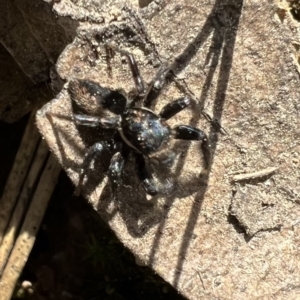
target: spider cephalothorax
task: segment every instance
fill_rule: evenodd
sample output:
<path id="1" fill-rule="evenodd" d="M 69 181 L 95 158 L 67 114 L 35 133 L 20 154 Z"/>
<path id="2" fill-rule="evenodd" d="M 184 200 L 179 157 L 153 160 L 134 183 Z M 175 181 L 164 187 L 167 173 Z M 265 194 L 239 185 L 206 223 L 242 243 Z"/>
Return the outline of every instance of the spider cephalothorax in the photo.
<path id="1" fill-rule="evenodd" d="M 78 114 L 73 114 L 72 118 L 76 124 L 100 128 L 113 131 L 113 142 L 97 142 L 87 151 L 81 168 L 78 186 L 78 191 L 81 189 L 86 172 L 89 166 L 96 156 L 106 149 L 112 153 L 112 156 L 108 172 L 108 176 L 111 182 L 113 195 L 115 197 L 118 186 L 121 182 L 122 173 L 129 148 L 134 155 L 137 167 L 137 172 L 145 190 L 149 194 L 154 195 L 167 190 L 155 181 L 148 167 L 147 161 L 149 156 L 167 146 L 168 142 L 171 138 L 178 139 L 202 141 L 202 149 L 206 166 L 208 165 L 209 159 L 209 145 L 206 134 L 201 130 L 185 125 L 179 125 L 171 129 L 166 121 L 185 108 L 190 104 L 190 99 L 186 97 L 179 98 L 164 106 L 159 114 L 154 113 L 150 108 L 153 100 L 157 98 L 166 81 L 166 77 L 170 70 L 164 66 L 160 69 L 146 91 L 135 60 L 133 56 L 129 53 L 110 45 L 108 46 L 114 50 L 119 52 L 127 58 L 133 77 L 136 87 L 137 93 L 136 98 L 142 101 L 129 101 L 122 91 L 108 89 L 92 81 L 86 80 L 70 80 L 68 90 L 72 100 L 80 100 L 80 98 L 91 99 L 100 107 L 98 115 Z"/>

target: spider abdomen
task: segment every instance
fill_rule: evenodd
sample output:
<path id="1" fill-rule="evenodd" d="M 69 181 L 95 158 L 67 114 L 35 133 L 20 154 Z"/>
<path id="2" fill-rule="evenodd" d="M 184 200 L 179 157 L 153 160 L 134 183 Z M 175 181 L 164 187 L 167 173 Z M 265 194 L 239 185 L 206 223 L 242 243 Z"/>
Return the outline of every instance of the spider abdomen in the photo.
<path id="1" fill-rule="evenodd" d="M 126 143 L 140 152 L 147 155 L 156 151 L 160 148 L 169 140 L 170 134 L 170 129 L 168 125 L 158 116 L 155 113 L 148 109 L 142 108 L 133 108 L 128 110 L 123 114 L 122 125 L 122 130 L 121 134 Z"/>

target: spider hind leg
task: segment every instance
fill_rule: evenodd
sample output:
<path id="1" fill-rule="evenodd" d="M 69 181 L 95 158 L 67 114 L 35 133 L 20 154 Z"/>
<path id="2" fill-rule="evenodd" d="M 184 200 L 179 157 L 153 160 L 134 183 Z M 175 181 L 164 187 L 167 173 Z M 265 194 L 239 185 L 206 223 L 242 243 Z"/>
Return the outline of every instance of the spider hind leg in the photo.
<path id="1" fill-rule="evenodd" d="M 75 195 L 78 196 L 80 195 L 83 186 L 83 182 L 89 168 L 92 163 L 93 162 L 94 162 L 97 157 L 97 156 L 101 154 L 105 148 L 105 144 L 103 143 L 96 143 L 91 147 L 89 148 L 84 157 L 84 159 L 79 172 L 79 178 L 77 186 L 75 191 Z"/>
<path id="2" fill-rule="evenodd" d="M 170 194 L 174 189 L 174 183 L 169 180 L 167 180 L 164 184 L 160 183 L 157 183 L 154 179 L 152 175 L 145 159 L 142 154 L 136 154 L 135 156 L 137 168 L 137 172 L 140 179 L 143 185 L 143 187 L 147 194 L 154 196 L 158 194 Z"/>

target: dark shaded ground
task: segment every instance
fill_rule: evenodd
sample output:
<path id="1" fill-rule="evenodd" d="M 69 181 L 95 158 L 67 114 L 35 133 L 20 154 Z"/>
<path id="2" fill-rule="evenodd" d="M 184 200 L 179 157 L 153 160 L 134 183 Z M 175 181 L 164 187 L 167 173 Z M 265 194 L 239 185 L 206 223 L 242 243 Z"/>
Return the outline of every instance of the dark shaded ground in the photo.
<path id="1" fill-rule="evenodd" d="M 168 284 L 146 267 L 139 267 L 135 262 L 133 255 L 123 247 L 109 228 L 92 209 L 90 205 L 82 198 L 73 197 L 74 188 L 63 171 L 49 205 L 34 247 L 19 282 L 14 299 L 18 299 L 22 296 L 26 299 L 128 299 L 184 299 Z M 2 192 L 4 184 L 15 155 L 26 124 L 26 117 L 22 120 L 12 125 L 0 123 L 0 157 L 1 167 L 0 176 L 1 182 L 0 191 Z M 25 280 L 33 284 L 33 295 L 25 296 L 20 284 Z"/>
<path id="2" fill-rule="evenodd" d="M 25 116 L 19 121 L 13 124 L 8 124 L 0 120 L 0 161 L 1 165 L 0 172 L 0 195 L 2 195 L 6 180 L 8 176 L 16 154 L 18 150 L 19 145 L 21 141 L 23 133 L 25 129 L 28 118 L 28 116 Z"/>

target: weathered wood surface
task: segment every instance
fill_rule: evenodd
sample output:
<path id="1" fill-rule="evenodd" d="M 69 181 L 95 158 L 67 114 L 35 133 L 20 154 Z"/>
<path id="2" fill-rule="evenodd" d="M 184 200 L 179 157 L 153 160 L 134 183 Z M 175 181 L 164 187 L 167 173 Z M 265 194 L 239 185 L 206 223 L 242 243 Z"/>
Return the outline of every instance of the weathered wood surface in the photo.
<path id="1" fill-rule="evenodd" d="M 155 111 L 173 99 L 188 92 L 195 98 L 192 107 L 173 118 L 169 124 L 187 124 L 199 127 L 206 131 L 212 143 L 212 164 L 208 171 L 204 170 L 199 144 L 178 141 L 170 145 L 178 155 L 172 168 L 154 166 L 159 179 L 174 178 L 177 188 L 172 196 L 147 197 L 135 175 L 133 163 L 129 161 L 117 201 L 111 201 L 109 186 L 104 172 L 107 157 L 100 158 L 85 185 L 84 194 L 93 206 L 108 223 L 122 241 L 136 256 L 140 262 L 150 266 L 189 299 L 271 299 L 298 299 L 300 263 L 298 247 L 300 229 L 299 146 L 299 77 L 290 49 L 292 37 L 283 25 L 290 17 L 281 14 L 273 2 L 225 0 L 208 1 L 176 0 L 160 5 L 154 2 L 143 10 L 141 15 L 147 34 L 140 30 L 135 19 L 122 9 L 123 3 L 104 1 L 96 7 L 79 2 L 86 10 L 80 11 L 84 20 L 84 12 L 91 9 L 93 17 L 87 22 L 82 22 L 75 40 L 65 49 L 57 63 L 57 71 L 66 82 L 71 78 L 87 78 L 113 88 L 122 88 L 128 92 L 134 87 L 127 65 L 117 54 L 107 66 L 105 42 L 114 42 L 135 55 L 146 83 L 151 81 L 161 62 L 171 64 L 176 78 L 170 81 L 155 105 Z M 63 89 L 61 93 L 38 113 L 37 124 L 45 139 L 75 184 L 78 179 L 78 171 L 87 147 L 96 139 L 93 133 L 82 130 L 66 119 L 55 117 L 48 119 L 46 112 L 69 116 L 73 111 L 67 91 Z M 253 180 L 236 183 L 231 179 L 235 175 L 260 171 L 270 167 L 279 168 L 274 174 Z M 219 121 L 227 134 L 223 135 L 200 115 L 202 107 L 211 116 Z M 77 17 L 68 1 L 54 3 L 54 11 Z M 92 113 L 96 109 L 92 102 L 80 104 Z M 131 1 L 132 9 L 139 10 L 136 1 Z"/>

